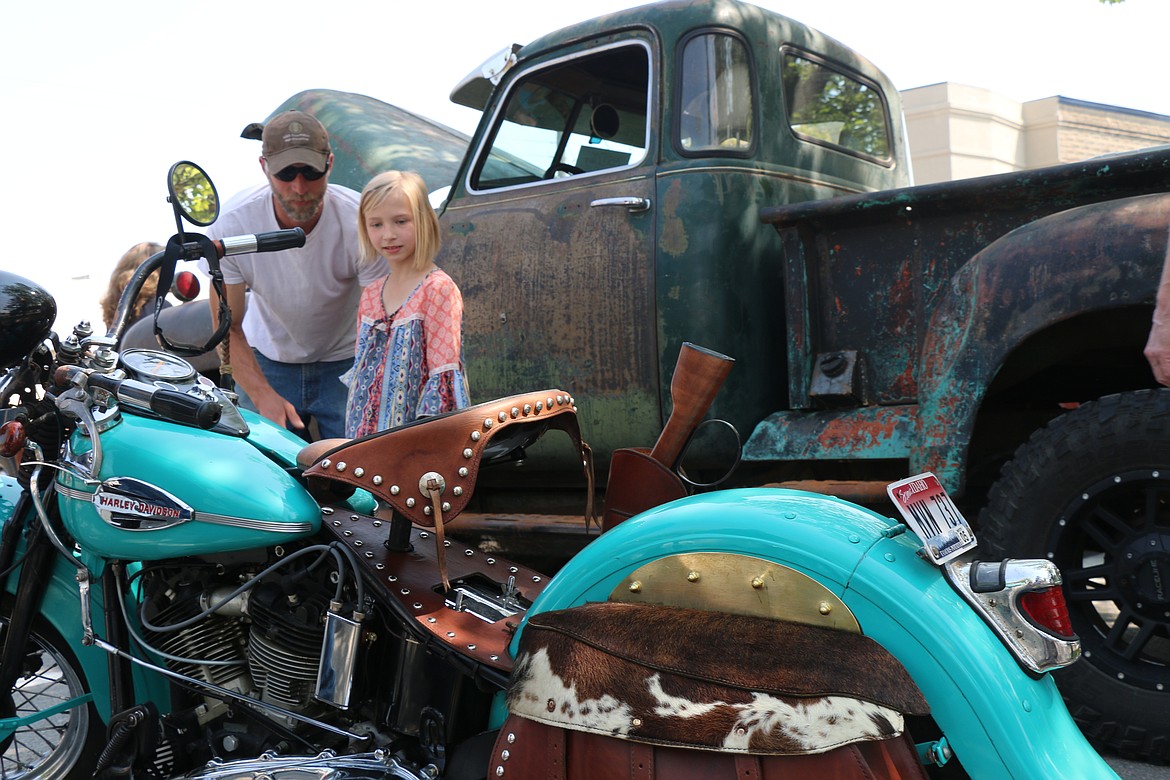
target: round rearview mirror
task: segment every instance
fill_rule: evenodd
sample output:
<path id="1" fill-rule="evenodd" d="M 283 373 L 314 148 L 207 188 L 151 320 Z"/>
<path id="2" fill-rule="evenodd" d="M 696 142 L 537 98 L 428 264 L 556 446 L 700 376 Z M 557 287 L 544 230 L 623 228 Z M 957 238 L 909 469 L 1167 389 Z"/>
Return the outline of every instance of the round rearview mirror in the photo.
<path id="1" fill-rule="evenodd" d="M 218 216 L 219 210 L 218 195 L 213 183 L 203 169 L 194 163 L 183 161 L 175 164 L 171 167 L 168 179 L 169 200 L 188 221 L 197 226 L 204 227 L 212 224 Z"/>

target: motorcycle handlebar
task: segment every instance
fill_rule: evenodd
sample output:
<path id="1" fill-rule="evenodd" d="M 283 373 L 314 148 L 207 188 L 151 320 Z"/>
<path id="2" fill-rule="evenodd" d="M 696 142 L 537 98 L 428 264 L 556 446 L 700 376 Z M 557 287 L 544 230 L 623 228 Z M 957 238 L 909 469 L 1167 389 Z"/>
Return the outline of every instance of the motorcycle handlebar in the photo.
<path id="1" fill-rule="evenodd" d="M 222 407 L 219 401 L 194 396 L 174 390 L 159 387 L 132 379 L 119 380 L 104 374 L 92 372 L 73 366 L 63 366 L 56 371 L 55 380 L 62 385 L 70 384 L 81 386 L 89 385 L 110 392 L 120 404 L 148 410 L 165 419 L 205 429 L 213 428 L 219 421 L 222 414 Z"/>
<path id="2" fill-rule="evenodd" d="M 297 227 L 288 229 L 248 235 L 229 237 L 215 242 L 222 256 L 260 252 L 269 252 L 302 247 L 305 242 L 305 234 L 302 228 Z"/>

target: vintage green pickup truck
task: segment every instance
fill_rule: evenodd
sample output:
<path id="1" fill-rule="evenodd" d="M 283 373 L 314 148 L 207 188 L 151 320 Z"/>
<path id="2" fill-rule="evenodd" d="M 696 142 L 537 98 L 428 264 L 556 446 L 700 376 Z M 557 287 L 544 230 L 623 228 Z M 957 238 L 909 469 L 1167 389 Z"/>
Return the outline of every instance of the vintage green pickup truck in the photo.
<path id="1" fill-rule="evenodd" d="M 539 387 L 566 387 L 578 397 L 583 430 L 604 466 L 614 448 L 652 445 L 670 411 L 670 374 L 684 340 L 723 352 L 738 360 L 711 413 L 734 424 L 746 437 L 737 482 L 817 488 L 869 504 L 882 498 L 886 482 L 932 470 L 969 510 L 982 542 L 994 556 L 1047 556 L 1058 563 L 1086 660 L 1065 671 L 1061 687 L 1090 739 L 1125 753 L 1170 761 L 1170 391 L 1157 390 L 1142 353 L 1170 226 L 1170 150 L 1157 149 L 1039 170 L 912 188 L 898 92 L 880 70 L 852 50 L 801 23 L 736 0 L 661 3 L 608 15 L 506 50 L 454 89 L 451 99 L 484 112 L 452 179 L 440 214 L 445 240 L 439 262 L 460 284 L 466 302 L 466 360 L 473 396 L 481 401 Z M 531 487 L 581 487 L 570 453 L 552 452 L 495 474 L 497 508 L 546 510 L 556 502 Z M 285 102 L 320 109 L 328 125 L 328 93 Z M 361 189 L 366 173 L 333 180 Z M 535 494 L 546 504 L 517 503 Z"/>

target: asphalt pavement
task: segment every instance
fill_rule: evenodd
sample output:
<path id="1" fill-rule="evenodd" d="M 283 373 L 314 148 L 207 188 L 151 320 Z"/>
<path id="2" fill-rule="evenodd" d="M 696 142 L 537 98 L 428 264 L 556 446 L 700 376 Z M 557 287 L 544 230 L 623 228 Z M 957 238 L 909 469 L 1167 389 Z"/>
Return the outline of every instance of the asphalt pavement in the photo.
<path id="1" fill-rule="evenodd" d="M 1160 766 L 1140 763 L 1123 759 L 1105 756 L 1106 761 L 1123 780 L 1170 780 L 1170 766 Z"/>

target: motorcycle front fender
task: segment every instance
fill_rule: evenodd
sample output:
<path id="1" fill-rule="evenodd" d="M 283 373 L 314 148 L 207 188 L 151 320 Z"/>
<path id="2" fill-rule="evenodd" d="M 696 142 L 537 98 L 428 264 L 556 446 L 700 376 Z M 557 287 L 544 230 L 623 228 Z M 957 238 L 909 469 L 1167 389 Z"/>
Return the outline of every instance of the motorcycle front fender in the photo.
<path id="1" fill-rule="evenodd" d="M 631 573 L 654 560 L 687 553 L 724 553 L 761 559 L 790 568 L 815 580 L 846 604 L 864 634 L 878 642 L 904 665 L 929 703 L 934 718 L 967 772 L 974 778 L 1117 778 L 1078 730 L 1049 675 L 1036 677 L 1025 672 L 988 626 L 948 584 L 938 568 L 918 557 L 919 540 L 900 523 L 855 505 L 824 495 L 780 489 L 746 489 L 714 492 L 675 501 L 642 514 L 603 534 L 564 566 L 529 610 L 528 615 L 607 600 Z M 510 648 L 515 655 L 523 623 Z"/>
<path id="2" fill-rule="evenodd" d="M 107 724 L 111 718 L 108 654 L 95 646 L 82 644 L 81 604 L 80 593 L 76 577 L 77 568 L 55 553 L 49 581 L 45 583 L 40 609 L 41 616 L 70 646 L 81 667 L 99 715 Z M 152 701 L 165 709 L 169 700 L 169 690 L 165 679 L 158 675 L 146 673 L 135 664 L 133 668 L 133 680 L 138 701 Z M 17 520 L 14 516 L 22 490 L 13 478 L 0 474 L 0 528 Z M 101 637 L 104 626 L 104 602 L 99 573 L 95 571 L 93 586 L 90 591 L 90 610 L 96 633 Z M 14 596 L 19 578 L 18 568 L 6 580 L 5 591 Z M 29 516 L 18 519 L 24 523 L 39 522 L 28 507 Z M 24 541 L 22 537 L 16 552 L 17 561 L 24 555 Z"/>

